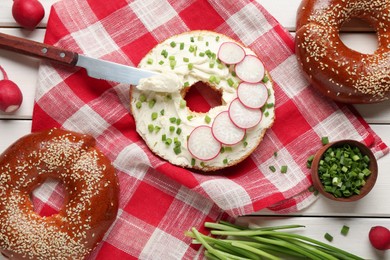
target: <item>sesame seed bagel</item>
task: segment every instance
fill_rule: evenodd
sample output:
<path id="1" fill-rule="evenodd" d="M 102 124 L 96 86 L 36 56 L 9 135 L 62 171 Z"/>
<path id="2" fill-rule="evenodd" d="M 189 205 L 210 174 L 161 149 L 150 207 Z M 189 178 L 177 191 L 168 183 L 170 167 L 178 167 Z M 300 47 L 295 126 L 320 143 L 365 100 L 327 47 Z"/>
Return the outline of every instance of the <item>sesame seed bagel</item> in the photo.
<path id="1" fill-rule="evenodd" d="M 315 87 L 326 96 L 336 101 L 347 103 L 372 103 L 379 102 L 389 99 L 390 91 L 390 2 L 386 0 L 303 0 L 298 10 L 297 17 L 296 48 L 297 57 L 304 71 Z M 353 50 L 344 45 L 339 36 L 339 31 L 343 24 L 353 18 L 364 20 L 376 30 L 379 44 L 378 49 L 372 54 L 364 54 Z"/>
<path id="2" fill-rule="evenodd" d="M 0 251 L 11 259 L 84 259 L 94 249 L 116 217 L 118 206 L 118 181 L 113 167 L 110 162 L 95 146 L 95 140 L 89 136 L 58 129 L 29 134 L 19 139 L 0 156 Z M 34 189 L 49 178 L 53 178 L 61 182 L 65 190 L 65 197 L 64 204 L 58 213 L 50 216 L 41 216 L 35 212 L 30 197 Z"/>
<path id="3" fill-rule="evenodd" d="M 178 78 L 181 83 L 176 91 L 170 92 L 148 90 L 132 87 L 130 91 L 131 103 L 131 111 L 136 123 L 136 130 L 145 141 L 152 152 L 175 165 L 207 172 L 218 170 L 237 164 L 249 156 L 257 147 L 263 138 L 267 129 L 271 127 L 275 118 L 274 107 L 275 97 L 271 78 L 267 70 L 262 66 L 253 65 L 247 67 L 244 63 L 245 58 L 256 63 L 260 61 L 253 51 L 225 35 L 209 31 L 200 30 L 186 32 L 169 38 L 157 45 L 141 60 L 139 67 L 145 69 L 168 74 L 173 72 Z M 214 106 L 207 112 L 194 111 L 187 105 L 185 97 L 191 87 L 201 82 L 201 88 L 209 88 L 221 94 L 221 105 Z M 244 95 L 253 85 L 263 89 L 263 96 L 251 96 L 246 99 L 253 99 L 265 97 L 261 107 L 254 108 L 240 107 L 238 92 L 244 82 L 245 74 L 241 79 L 238 75 L 251 69 L 255 70 L 254 74 L 263 69 L 258 78 L 258 82 L 245 84 Z M 252 120 L 248 114 L 252 113 L 262 118 L 254 125 L 239 125 L 232 118 L 234 113 L 245 111 L 239 119 Z M 226 52 L 223 56 L 231 62 L 230 56 L 242 57 L 242 61 L 232 61 L 237 63 L 224 62 L 219 59 L 220 52 Z M 229 55 L 230 47 L 233 54 Z M 232 114 L 233 106 L 236 110 Z M 222 44 L 225 49 L 221 51 Z M 204 99 L 208 98 L 207 94 Z"/>

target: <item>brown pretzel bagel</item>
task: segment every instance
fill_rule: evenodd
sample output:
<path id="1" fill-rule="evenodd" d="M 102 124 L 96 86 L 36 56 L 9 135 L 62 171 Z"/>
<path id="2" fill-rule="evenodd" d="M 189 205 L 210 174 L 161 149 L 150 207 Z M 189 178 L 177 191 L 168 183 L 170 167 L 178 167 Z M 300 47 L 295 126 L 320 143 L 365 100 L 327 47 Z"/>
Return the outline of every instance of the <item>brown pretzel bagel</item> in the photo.
<path id="1" fill-rule="evenodd" d="M 31 134 L 21 138 L 8 148 L 0 157 L 0 251 L 11 259 L 84 259 L 102 239 L 105 233 L 116 217 L 118 206 L 118 181 L 113 167 L 110 162 L 95 146 L 95 139 L 89 136 L 57 129 Z M 57 214 L 43 217 L 35 212 L 30 197 L 33 190 L 48 178 L 54 178 L 60 181 L 65 189 L 65 196 L 64 205 Z"/>
<path id="2" fill-rule="evenodd" d="M 297 17 L 296 50 L 297 57 L 304 71 L 311 81 L 313 86 L 326 96 L 336 101 L 347 103 L 374 103 L 389 99 L 390 93 L 390 0 L 303 0 L 298 10 Z M 378 49 L 372 54 L 364 54 L 353 50 L 344 45 L 339 36 L 339 31 L 343 24 L 353 18 L 364 20 L 376 30 L 379 44 Z"/>

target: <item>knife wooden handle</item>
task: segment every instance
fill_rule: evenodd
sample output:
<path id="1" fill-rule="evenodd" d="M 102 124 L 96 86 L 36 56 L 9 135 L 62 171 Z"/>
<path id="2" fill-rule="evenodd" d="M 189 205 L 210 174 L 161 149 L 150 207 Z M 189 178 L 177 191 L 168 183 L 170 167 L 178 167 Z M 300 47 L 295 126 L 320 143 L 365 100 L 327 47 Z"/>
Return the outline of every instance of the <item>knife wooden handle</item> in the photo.
<path id="1" fill-rule="evenodd" d="M 74 52 L 66 50 L 46 44 L 22 38 L 0 33 L 0 48 L 34 57 L 41 58 L 50 61 L 69 66 L 75 66 L 78 59 L 78 54 Z"/>

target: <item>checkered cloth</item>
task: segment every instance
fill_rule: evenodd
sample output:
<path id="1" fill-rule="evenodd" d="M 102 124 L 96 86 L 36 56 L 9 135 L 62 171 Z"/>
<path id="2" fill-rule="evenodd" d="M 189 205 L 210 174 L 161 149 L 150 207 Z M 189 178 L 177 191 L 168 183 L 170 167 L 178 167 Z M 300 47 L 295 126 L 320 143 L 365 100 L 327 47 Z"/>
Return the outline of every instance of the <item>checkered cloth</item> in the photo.
<path id="1" fill-rule="evenodd" d="M 276 121 L 258 148 L 248 159 L 238 165 L 211 175 L 204 175 L 174 166 L 152 154 L 135 130 L 134 120 L 129 112 L 129 86 L 89 78 L 84 70 L 66 68 L 46 63 L 41 64 L 33 118 L 33 131 L 56 127 L 90 134 L 96 138 L 98 146 L 111 160 L 117 171 L 120 184 L 120 208 L 117 219 L 105 236 L 104 240 L 92 254 L 91 259 L 188 259 L 197 256 L 197 248 L 190 246 L 190 239 L 184 236 L 184 232 L 192 227 L 202 229 L 203 221 L 213 221 L 226 216 L 235 217 L 268 208 L 280 212 L 290 212 L 300 210 L 315 201 L 315 196 L 307 190 L 311 185 L 310 170 L 306 168 L 306 159 L 322 146 L 320 138 L 327 135 L 331 141 L 347 138 L 359 140 L 369 146 L 378 158 L 388 153 L 388 148 L 351 107 L 334 103 L 317 94 L 303 77 L 294 54 L 294 41 L 290 34 L 257 2 L 244 0 L 233 1 L 203 0 L 141 0 L 137 1 L 119 0 L 64 0 L 55 4 L 50 13 L 45 42 L 94 57 L 135 66 L 150 49 L 170 36 L 191 30 L 211 30 L 230 36 L 248 46 L 262 58 L 274 81 L 276 94 Z M 52 184 L 36 192 L 35 196 L 40 214 L 48 214 L 59 207 L 59 185 Z M 288 165 L 288 173 L 280 174 L 281 165 Z M 269 169 L 270 165 L 276 166 L 276 173 Z"/>

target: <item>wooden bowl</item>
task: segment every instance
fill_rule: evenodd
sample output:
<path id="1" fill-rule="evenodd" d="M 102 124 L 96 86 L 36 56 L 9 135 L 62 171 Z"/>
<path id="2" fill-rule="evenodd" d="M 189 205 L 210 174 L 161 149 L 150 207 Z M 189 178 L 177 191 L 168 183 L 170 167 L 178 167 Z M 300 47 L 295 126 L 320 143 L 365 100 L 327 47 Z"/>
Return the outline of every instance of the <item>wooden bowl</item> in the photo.
<path id="1" fill-rule="evenodd" d="M 378 170 L 377 161 L 375 157 L 369 148 L 362 143 L 354 140 L 341 140 L 339 141 L 333 142 L 323 146 L 320 150 L 318 150 L 312 162 L 311 169 L 311 174 L 314 187 L 324 196 L 329 199 L 333 200 L 346 202 L 350 202 L 358 200 L 362 198 L 369 193 L 375 184 L 377 178 Z M 319 164 L 326 150 L 327 150 L 331 147 L 340 147 L 347 144 L 353 147 L 358 147 L 362 154 L 368 156 L 370 160 L 369 165 L 369 169 L 371 173 L 366 179 L 366 183 L 362 186 L 360 190 L 360 194 L 355 194 L 348 197 L 335 197 L 332 193 L 326 192 L 323 185 L 321 182 L 318 172 Z"/>

